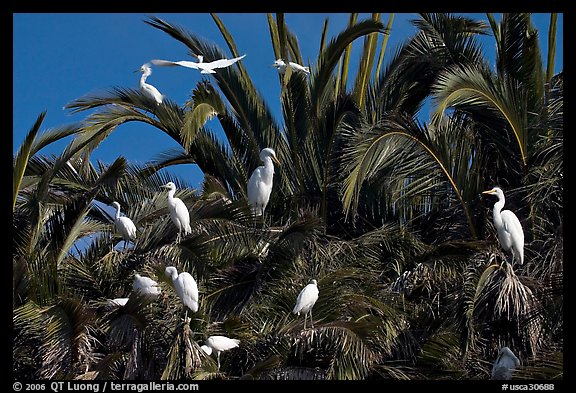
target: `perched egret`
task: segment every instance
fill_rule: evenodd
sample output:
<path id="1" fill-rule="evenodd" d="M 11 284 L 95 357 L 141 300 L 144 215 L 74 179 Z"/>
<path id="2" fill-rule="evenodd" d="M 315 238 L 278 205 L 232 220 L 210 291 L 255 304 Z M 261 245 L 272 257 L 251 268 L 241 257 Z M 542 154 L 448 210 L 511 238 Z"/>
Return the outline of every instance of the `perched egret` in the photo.
<path id="1" fill-rule="evenodd" d="M 306 318 L 308 313 L 310 314 L 310 318 L 313 329 L 312 309 L 314 305 L 318 298 L 319 292 L 317 285 L 317 281 L 313 279 L 309 284 L 305 286 L 299 294 L 297 298 L 295 306 L 293 310 L 294 314 L 300 315 L 300 313 L 304 313 L 304 329 L 306 329 Z"/>
<path id="2" fill-rule="evenodd" d="M 198 289 L 197 284 L 193 277 L 187 272 L 181 272 L 179 275 L 175 267 L 170 266 L 165 268 L 165 274 L 172 279 L 176 292 L 183 304 L 189 308 L 194 312 L 198 312 Z M 187 310 L 186 312 L 185 320 L 187 316 Z"/>
<path id="3" fill-rule="evenodd" d="M 160 294 L 161 290 L 157 282 L 145 276 L 141 276 L 140 274 L 135 274 L 133 284 L 133 290 L 142 294 L 156 296 Z"/>
<path id="4" fill-rule="evenodd" d="M 522 227 L 519 220 L 515 214 L 508 210 L 502 210 L 505 203 L 505 199 L 503 191 L 499 187 L 495 187 L 492 189 L 481 193 L 496 195 L 498 199 L 493 208 L 493 221 L 497 230 L 499 242 L 503 249 L 512 253 L 512 264 L 516 259 L 522 266 L 524 257 L 523 253 L 524 241 L 524 235 Z"/>
<path id="5" fill-rule="evenodd" d="M 210 62 L 204 63 L 202 54 L 197 56 L 199 62 L 185 61 L 151 60 L 151 64 L 152 63 L 159 66 L 180 66 L 200 70 L 202 74 L 211 74 L 216 73 L 214 69 L 227 67 L 235 63 L 245 57 L 245 55 L 231 59 L 226 58 L 217 60 Z"/>
<path id="6" fill-rule="evenodd" d="M 257 216 L 262 216 L 269 201 L 273 184 L 274 166 L 273 161 L 280 165 L 275 152 L 272 148 L 265 148 L 261 150 L 259 157 L 262 162 L 263 160 L 264 166 L 260 166 L 254 170 L 248 182 L 248 202 L 251 206 L 253 214 Z"/>
<path id="7" fill-rule="evenodd" d="M 516 367 L 520 366 L 520 361 L 508 347 L 504 347 L 500 349 L 500 350 L 497 358 L 493 365 L 492 372 L 492 379 L 497 380 L 507 380 L 511 379 L 513 373 Z"/>
<path id="8" fill-rule="evenodd" d="M 157 88 L 150 84 L 146 83 L 147 77 L 151 75 L 152 71 L 150 65 L 147 63 L 142 65 L 140 69 L 133 72 L 143 72 L 140 81 L 140 88 L 142 93 L 155 100 L 158 105 L 162 103 L 163 99 L 163 95 L 159 92 Z"/>
<path id="9" fill-rule="evenodd" d="M 178 198 L 174 197 L 176 190 L 176 185 L 172 182 L 170 182 L 165 185 L 161 186 L 168 189 L 168 202 L 170 213 L 171 219 L 178 229 L 178 234 L 177 241 L 181 238 L 181 233 L 183 230 L 185 236 L 191 233 L 190 220 L 190 215 L 188 210 L 186 206 L 182 200 Z"/>
<path id="10" fill-rule="evenodd" d="M 286 62 L 282 59 L 278 59 L 271 65 L 277 68 L 280 74 L 285 74 L 287 66 Z M 308 74 L 310 73 L 309 68 L 293 62 L 289 61 L 288 64 L 289 65 L 291 69 Z"/>
<path id="11" fill-rule="evenodd" d="M 218 370 L 220 367 L 220 353 L 234 348 L 239 346 L 240 340 L 236 339 L 231 339 L 227 337 L 223 336 L 211 336 L 206 340 L 206 344 L 201 347 L 209 356 L 214 350 L 217 356 Z"/>
<path id="12" fill-rule="evenodd" d="M 124 246 L 125 248 L 128 241 L 134 241 L 136 238 L 136 228 L 133 222 L 130 218 L 123 216 L 122 218 L 120 215 L 120 204 L 115 201 L 110 205 L 116 209 L 115 222 L 115 226 L 117 230 L 121 235 L 125 243 Z"/>

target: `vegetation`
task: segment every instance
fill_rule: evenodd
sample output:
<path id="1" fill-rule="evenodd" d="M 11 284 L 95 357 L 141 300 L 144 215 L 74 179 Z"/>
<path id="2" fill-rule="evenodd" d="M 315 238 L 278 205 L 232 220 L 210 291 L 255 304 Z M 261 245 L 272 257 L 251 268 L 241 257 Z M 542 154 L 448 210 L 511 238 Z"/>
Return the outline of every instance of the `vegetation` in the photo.
<path id="1" fill-rule="evenodd" d="M 166 98 L 159 106 L 137 90 L 118 88 L 104 95 L 78 98 L 67 108 L 88 114 L 80 124 L 41 131 L 44 114 L 40 114 L 14 158 L 13 212 L 13 374 L 19 379 L 488 379 L 499 348 L 508 345 L 523 363 L 514 377 L 530 379 L 562 379 L 563 370 L 563 75 L 553 75 L 554 53 L 548 53 L 545 66 L 529 14 L 487 15 L 488 23 L 450 14 L 415 14 L 417 33 L 393 53 L 385 52 L 394 17 L 383 23 L 379 14 L 361 22 L 352 13 L 349 26 L 329 40 L 326 21 L 319 54 L 309 76 L 289 70 L 279 78 L 283 119 L 275 118 L 240 61 L 198 83 L 184 107 Z M 143 167 L 132 164 L 120 155 L 113 163 L 92 163 L 90 153 L 123 123 L 136 121 L 151 124 L 182 147 Z M 508 208 L 520 217 L 526 238 L 524 266 L 511 266 L 499 245 L 492 223 L 493 200 L 480 194 L 498 184 L 505 190 Z M 246 200 L 246 183 L 263 147 L 274 147 L 282 165 L 276 172 L 273 193 L 263 219 L 251 216 Z M 163 272 L 167 265 L 193 274 L 200 289 L 200 308 L 188 324 L 170 279 Z M 178 40 L 193 53 L 202 53 L 208 62 L 227 53 L 191 33 L 156 17 L 146 23 Z M 177 243 L 162 185 L 172 180 L 190 211 L 192 233 Z M 267 18 L 275 55 L 304 65 L 297 41 L 280 14 Z M 291 314 L 297 294 L 313 278 L 318 280 L 319 298 L 313 310 L 314 329 L 302 330 L 303 319 Z M 138 228 L 137 241 L 125 249 L 105 206 L 116 200 Z M 240 339 L 240 347 L 223 354 L 221 368 L 199 348 L 210 334 Z M 199 191 L 161 169 L 184 163 L 195 163 L 206 176 Z M 159 281 L 163 293 L 155 300 L 130 293 L 135 272 Z M 75 138 L 58 157 L 39 154 L 44 146 L 72 134 Z M 496 64 L 489 64 L 477 41 L 481 34 L 494 38 Z M 350 70 L 351 43 L 364 40 L 358 71 Z M 217 15 L 213 15 L 233 57 L 239 56 L 235 42 Z M 222 141 L 206 121 L 214 116 L 226 138 Z M 110 299 L 131 296 L 126 306 L 111 305 Z M 431 105 L 433 116 L 423 121 L 422 107 Z M 556 32 L 553 14 L 549 32 Z"/>

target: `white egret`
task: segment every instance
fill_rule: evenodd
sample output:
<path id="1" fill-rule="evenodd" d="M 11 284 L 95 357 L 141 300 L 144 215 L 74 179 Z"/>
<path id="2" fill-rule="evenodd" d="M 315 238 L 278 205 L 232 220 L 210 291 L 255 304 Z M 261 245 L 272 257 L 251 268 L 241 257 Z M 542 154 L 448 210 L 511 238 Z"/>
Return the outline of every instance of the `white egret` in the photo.
<path id="1" fill-rule="evenodd" d="M 263 160 L 264 166 L 260 166 L 254 170 L 248 182 L 247 197 L 253 213 L 257 216 L 263 215 L 265 209 L 269 201 L 273 184 L 274 166 L 273 161 L 280 165 L 275 152 L 272 148 L 265 148 L 261 150 L 259 157 L 262 162 Z"/>
<path id="2" fill-rule="evenodd" d="M 282 59 L 278 59 L 271 65 L 277 68 L 280 74 L 285 74 L 287 66 L 286 62 Z M 300 64 L 289 61 L 288 64 L 289 65 L 291 69 L 308 74 L 310 74 L 309 67 L 307 67 L 300 65 Z"/>
<path id="3" fill-rule="evenodd" d="M 209 355 L 214 351 L 217 356 L 218 370 L 220 367 L 220 353 L 234 348 L 239 346 L 240 340 L 236 339 L 231 339 L 227 337 L 223 336 L 210 336 L 206 341 L 205 346 L 200 347 Z M 211 348 L 209 350 L 203 347 Z"/>
<path id="4" fill-rule="evenodd" d="M 508 347 L 504 347 L 500 349 L 500 350 L 497 358 L 493 365 L 492 372 L 492 379 L 497 380 L 507 380 L 511 379 L 513 373 L 516 367 L 520 366 L 520 361 Z"/>
<path id="5" fill-rule="evenodd" d="M 304 329 L 306 329 L 306 318 L 308 313 L 310 314 L 310 318 L 312 326 L 314 329 L 313 322 L 312 313 L 312 309 L 318 298 L 319 292 L 317 285 L 317 281 L 313 279 L 309 284 L 305 286 L 299 294 L 297 298 L 293 313 L 299 315 L 303 313 L 305 318 L 304 323 Z"/>
<path id="6" fill-rule="evenodd" d="M 183 304 L 194 312 L 198 312 L 198 289 L 197 284 L 193 277 L 187 272 L 181 272 L 179 275 L 175 267 L 170 266 L 165 268 L 165 274 L 172 279 L 176 292 Z M 186 309 L 185 321 L 187 317 L 187 311 Z"/>
<path id="7" fill-rule="evenodd" d="M 152 71 L 150 65 L 147 63 L 142 65 L 140 69 L 133 72 L 143 72 L 140 81 L 140 88 L 142 93 L 146 95 L 155 101 L 156 101 L 157 105 L 161 104 L 163 101 L 163 95 L 159 92 L 157 88 L 150 84 L 146 83 L 147 77 L 151 75 Z"/>
<path id="8" fill-rule="evenodd" d="M 212 74 L 217 72 L 213 71 L 218 68 L 224 68 L 229 66 L 235 63 L 245 57 L 246 55 L 230 59 L 226 58 L 204 63 L 202 54 L 197 56 L 199 62 L 185 61 L 173 61 L 161 60 L 155 59 L 150 62 L 154 64 L 160 66 L 180 66 L 188 68 L 196 69 L 200 70 L 202 74 Z"/>
<path id="9" fill-rule="evenodd" d="M 161 187 L 168 189 L 168 204 L 170 212 L 171 219 L 178 229 L 177 241 L 181 238 L 181 233 L 183 230 L 185 236 L 191 233 L 190 220 L 190 215 L 188 210 L 186 206 L 182 200 L 178 198 L 174 197 L 176 191 L 176 187 L 173 182 L 169 182 Z"/>
<path id="10" fill-rule="evenodd" d="M 516 260 L 523 264 L 524 257 L 523 253 L 524 241 L 524 235 L 522 227 L 519 220 L 515 214 L 508 210 L 502 210 L 505 203 L 505 199 L 503 191 L 499 187 L 495 187 L 492 189 L 481 193 L 496 195 L 498 199 L 493 208 L 493 221 L 497 230 L 499 242 L 504 250 L 512 253 L 512 264 Z"/>
<path id="11" fill-rule="evenodd" d="M 212 348 L 206 345 L 202 345 L 200 348 L 209 356 L 210 356 L 212 352 Z"/>
<path id="12" fill-rule="evenodd" d="M 145 276 L 141 276 L 140 274 L 135 274 L 133 284 L 133 290 L 142 294 L 147 295 L 156 296 L 161 293 L 161 288 L 159 287 L 157 282 L 150 278 Z"/>
<path id="13" fill-rule="evenodd" d="M 136 238 L 136 233 L 137 231 L 135 225 L 131 219 L 125 216 L 120 217 L 120 204 L 115 201 L 110 205 L 116 209 L 115 222 L 115 226 L 117 230 L 121 235 L 125 243 L 124 246 L 125 248 L 128 241 L 134 241 Z"/>
<path id="14" fill-rule="evenodd" d="M 111 300 L 110 299 L 110 303 L 117 306 L 124 306 L 128 302 L 129 298 L 116 298 Z"/>

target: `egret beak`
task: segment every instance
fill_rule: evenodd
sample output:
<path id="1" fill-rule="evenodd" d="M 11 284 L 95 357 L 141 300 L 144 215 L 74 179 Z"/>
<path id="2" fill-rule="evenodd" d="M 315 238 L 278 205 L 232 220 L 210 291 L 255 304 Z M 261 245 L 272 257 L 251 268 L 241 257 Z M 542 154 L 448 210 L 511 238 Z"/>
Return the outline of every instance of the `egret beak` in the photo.
<path id="1" fill-rule="evenodd" d="M 162 185 L 159 187 L 164 188 L 170 188 L 166 185 Z"/>
<path id="2" fill-rule="evenodd" d="M 490 189 L 492 190 L 483 191 L 482 194 L 494 194 L 495 192 L 495 190 L 494 189 Z"/>
<path id="3" fill-rule="evenodd" d="M 132 72 L 135 73 L 142 71 L 139 69 L 137 69 Z"/>
<path id="4" fill-rule="evenodd" d="M 280 161 L 276 158 L 276 156 L 271 155 L 271 159 L 278 165 L 281 165 Z"/>

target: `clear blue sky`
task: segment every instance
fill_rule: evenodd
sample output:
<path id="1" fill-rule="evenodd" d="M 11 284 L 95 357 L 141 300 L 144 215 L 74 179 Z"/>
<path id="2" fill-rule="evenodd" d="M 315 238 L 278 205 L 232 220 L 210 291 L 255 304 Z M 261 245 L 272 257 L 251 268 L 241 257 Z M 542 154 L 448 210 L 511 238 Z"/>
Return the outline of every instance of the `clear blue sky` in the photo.
<path id="1" fill-rule="evenodd" d="M 62 106 L 84 95 L 116 87 L 138 88 L 140 74 L 132 72 L 153 58 L 172 60 L 197 60 L 190 57 L 185 46 L 161 31 L 142 22 L 152 15 L 122 13 L 53 14 L 43 13 L 26 14 L 13 14 L 13 150 L 14 154 L 38 115 L 46 109 L 47 113 L 42 130 L 82 120 L 87 114 L 72 115 Z M 252 79 L 280 122 L 281 110 L 279 99 L 279 85 L 276 70 L 270 66 L 275 61 L 265 14 L 224 13 L 218 14 L 234 38 L 239 51 L 247 55 L 242 61 Z M 145 163 L 161 152 L 178 146 L 170 138 L 149 126 L 131 123 L 119 127 L 93 154 L 93 159 L 109 163 L 122 155 L 132 162 Z M 293 13 L 284 15 L 287 25 L 298 38 L 303 58 L 315 65 L 324 18 L 329 17 L 329 39 L 346 27 L 350 14 Z M 184 68 L 156 68 L 147 80 L 170 99 L 183 105 L 201 76 L 198 71 Z M 210 14 L 159 14 L 153 15 L 184 28 L 193 34 L 211 41 L 230 54 Z M 416 18 L 417 14 L 401 13 L 395 15 L 387 51 L 388 59 L 400 43 L 417 31 L 409 21 Z M 186 165 L 170 171 L 196 188 L 202 180 L 202 173 L 193 165 Z M 544 62 L 547 52 L 549 14 L 533 14 L 532 21 L 539 30 Z M 563 70 L 563 14 L 558 15 L 556 72 Z M 483 41 L 485 54 L 493 59 L 494 43 L 491 36 Z M 67 141 L 41 151 L 46 154 L 60 154 Z M 356 53 L 360 52 L 363 41 L 359 39 L 354 46 Z M 476 19 L 486 20 L 486 14 L 468 14 Z M 359 20 L 369 18 L 371 14 L 360 14 Z M 386 23 L 389 14 L 384 14 L 382 20 Z"/>

